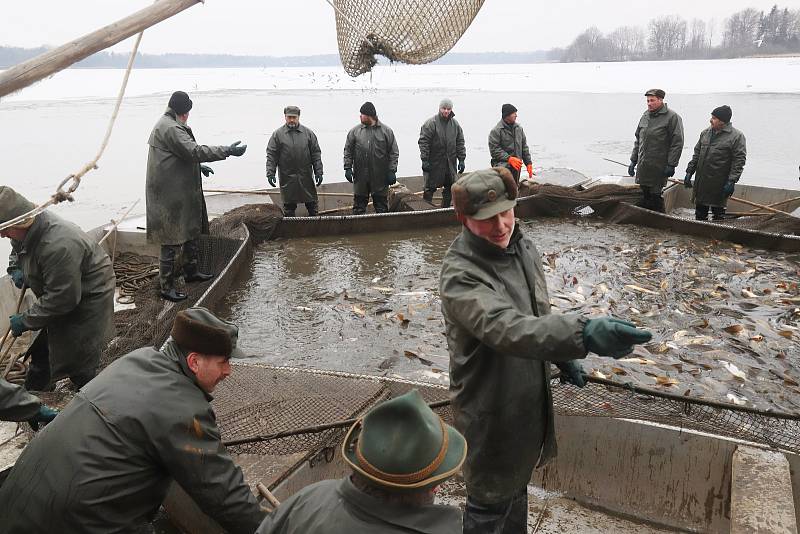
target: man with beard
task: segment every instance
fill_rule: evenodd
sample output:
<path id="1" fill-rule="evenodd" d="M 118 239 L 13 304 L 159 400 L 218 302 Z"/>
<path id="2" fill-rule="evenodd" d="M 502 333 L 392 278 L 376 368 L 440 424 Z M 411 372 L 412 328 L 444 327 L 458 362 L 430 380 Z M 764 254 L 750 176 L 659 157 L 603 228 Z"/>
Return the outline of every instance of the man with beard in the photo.
<path id="1" fill-rule="evenodd" d="M 453 105 L 451 99 L 443 99 L 439 106 L 439 112 L 422 125 L 418 142 L 422 164 L 422 169 L 425 180 L 423 198 L 431 203 L 436 190 L 442 186 L 442 208 L 448 208 L 451 203 L 451 186 L 458 174 L 464 173 L 466 152 L 463 130 L 458 122 L 452 109 Z"/>
<path id="2" fill-rule="evenodd" d="M 316 188 L 323 182 L 323 166 L 321 158 L 321 151 L 315 132 L 299 123 L 300 109 L 296 106 L 288 106 L 284 109 L 285 125 L 274 131 L 268 143 L 267 149 L 266 176 L 271 186 L 276 187 L 275 173 L 277 168 L 285 216 L 294 217 L 298 203 L 304 203 L 309 216 L 316 216 L 318 212 L 318 204 Z"/>
<path id="3" fill-rule="evenodd" d="M 371 194 L 375 213 L 388 213 L 388 186 L 396 183 L 396 176 L 399 154 L 399 150 L 393 131 L 386 125 L 379 121 L 375 107 L 371 102 L 365 102 L 360 109 L 360 123 L 348 132 L 344 149 L 344 162 L 345 178 L 352 183 L 354 192 L 353 215 L 365 214 Z"/>
<path id="4" fill-rule="evenodd" d="M 525 133 L 522 127 L 517 121 L 518 111 L 516 107 L 511 104 L 503 104 L 501 110 L 501 120 L 490 132 L 488 142 L 492 167 L 503 166 L 510 170 L 516 182 L 519 183 L 522 165 L 524 164 L 530 178 L 534 177 L 532 160 Z"/>

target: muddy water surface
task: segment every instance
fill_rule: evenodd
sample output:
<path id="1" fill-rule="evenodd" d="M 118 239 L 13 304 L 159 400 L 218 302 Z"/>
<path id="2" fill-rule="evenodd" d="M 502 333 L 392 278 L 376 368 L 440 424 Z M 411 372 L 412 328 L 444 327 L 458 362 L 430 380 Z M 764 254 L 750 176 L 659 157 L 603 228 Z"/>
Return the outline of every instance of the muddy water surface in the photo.
<path id="1" fill-rule="evenodd" d="M 587 373 L 684 395 L 793 412 L 800 411 L 800 290 L 800 256 L 752 250 L 740 246 L 650 229 L 580 220 L 539 219 L 521 222 L 524 231 L 533 237 L 543 258 L 554 313 L 612 314 L 654 331 L 654 340 L 620 361 L 590 355 L 583 363 Z M 241 325 L 241 347 L 271 364 L 397 376 L 446 383 L 448 358 L 438 294 L 438 274 L 444 253 L 460 229 L 456 227 L 338 238 L 297 239 L 265 243 L 256 252 L 252 275 L 244 288 L 229 295 L 229 318 Z"/>

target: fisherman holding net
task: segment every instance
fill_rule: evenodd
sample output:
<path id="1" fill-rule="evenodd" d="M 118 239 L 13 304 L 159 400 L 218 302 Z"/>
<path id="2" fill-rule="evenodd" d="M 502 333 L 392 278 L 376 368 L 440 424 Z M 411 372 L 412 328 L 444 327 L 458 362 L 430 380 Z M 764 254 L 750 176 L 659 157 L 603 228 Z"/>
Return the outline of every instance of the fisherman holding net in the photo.
<path id="1" fill-rule="evenodd" d="M 561 371 L 562 380 L 580 387 L 586 384 L 582 369 L 574 360 L 585 358 L 588 352 L 619 358 L 631 353 L 634 344 L 649 342 L 651 334 L 626 321 L 608 317 L 590 319 L 580 314 L 550 315 L 550 304 L 540 255 L 531 236 L 522 233 L 513 216 L 517 195 L 517 183 L 508 168 L 497 167 L 464 175 L 452 188 L 456 215 L 465 227 L 444 256 L 440 278 L 440 293 L 450 356 L 450 388 L 455 427 L 465 436 L 469 448 L 463 471 L 468 489 L 463 531 L 469 533 L 501 532 L 505 534 L 526 533 L 528 508 L 526 489 L 534 468 L 542 466 L 556 454 L 549 362 L 553 362 Z"/>

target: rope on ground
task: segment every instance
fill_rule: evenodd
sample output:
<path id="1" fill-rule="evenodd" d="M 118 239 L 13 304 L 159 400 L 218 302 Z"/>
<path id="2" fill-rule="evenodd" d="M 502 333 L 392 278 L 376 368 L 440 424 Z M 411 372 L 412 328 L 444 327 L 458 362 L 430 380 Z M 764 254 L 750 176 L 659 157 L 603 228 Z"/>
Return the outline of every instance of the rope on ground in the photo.
<path id="1" fill-rule="evenodd" d="M 108 144 L 118 115 L 139 45 L 143 36 L 143 31 L 137 36 L 116 101 L 114 110 L 108 124 L 107 130 L 100 147 L 94 159 L 82 167 L 77 173 L 71 174 L 59 183 L 54 193 L 47 202 L 20 216 L 0 224 L 0 231 L 15 226 L 43 212 L 50 206 L 66 201 L 74 201 L 72 194 L 77 190 L 83 177 L 89 172 L 98 168 L 97 164 Z M 69 183 L 67 190 L 62 189 Z"/>

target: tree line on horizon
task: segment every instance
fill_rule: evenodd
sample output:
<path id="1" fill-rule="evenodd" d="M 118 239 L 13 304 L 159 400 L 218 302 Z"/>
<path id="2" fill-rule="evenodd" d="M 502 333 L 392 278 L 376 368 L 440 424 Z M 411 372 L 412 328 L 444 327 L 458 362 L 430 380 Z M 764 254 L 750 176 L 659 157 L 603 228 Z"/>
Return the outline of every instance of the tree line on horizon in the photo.
<path id="1" fill-rule="evenodd" d="M 551 58 L 563 62 L 629 61 L 646 60 L 733 58 L 757 55 L 772 55 L 800 52 L 800 10 L 773 5 L 769 13 L 750 8 L 736 12 L 726 19 L 719 28 L 714 20 L 706 21 L 699 19 L 687 20 L 677 15 L 664 16 L 652 19 L 646 26 L 622 26 L 605 35 L 595 25 L 582 32 L 567 48 L 551 50 Z"/>

